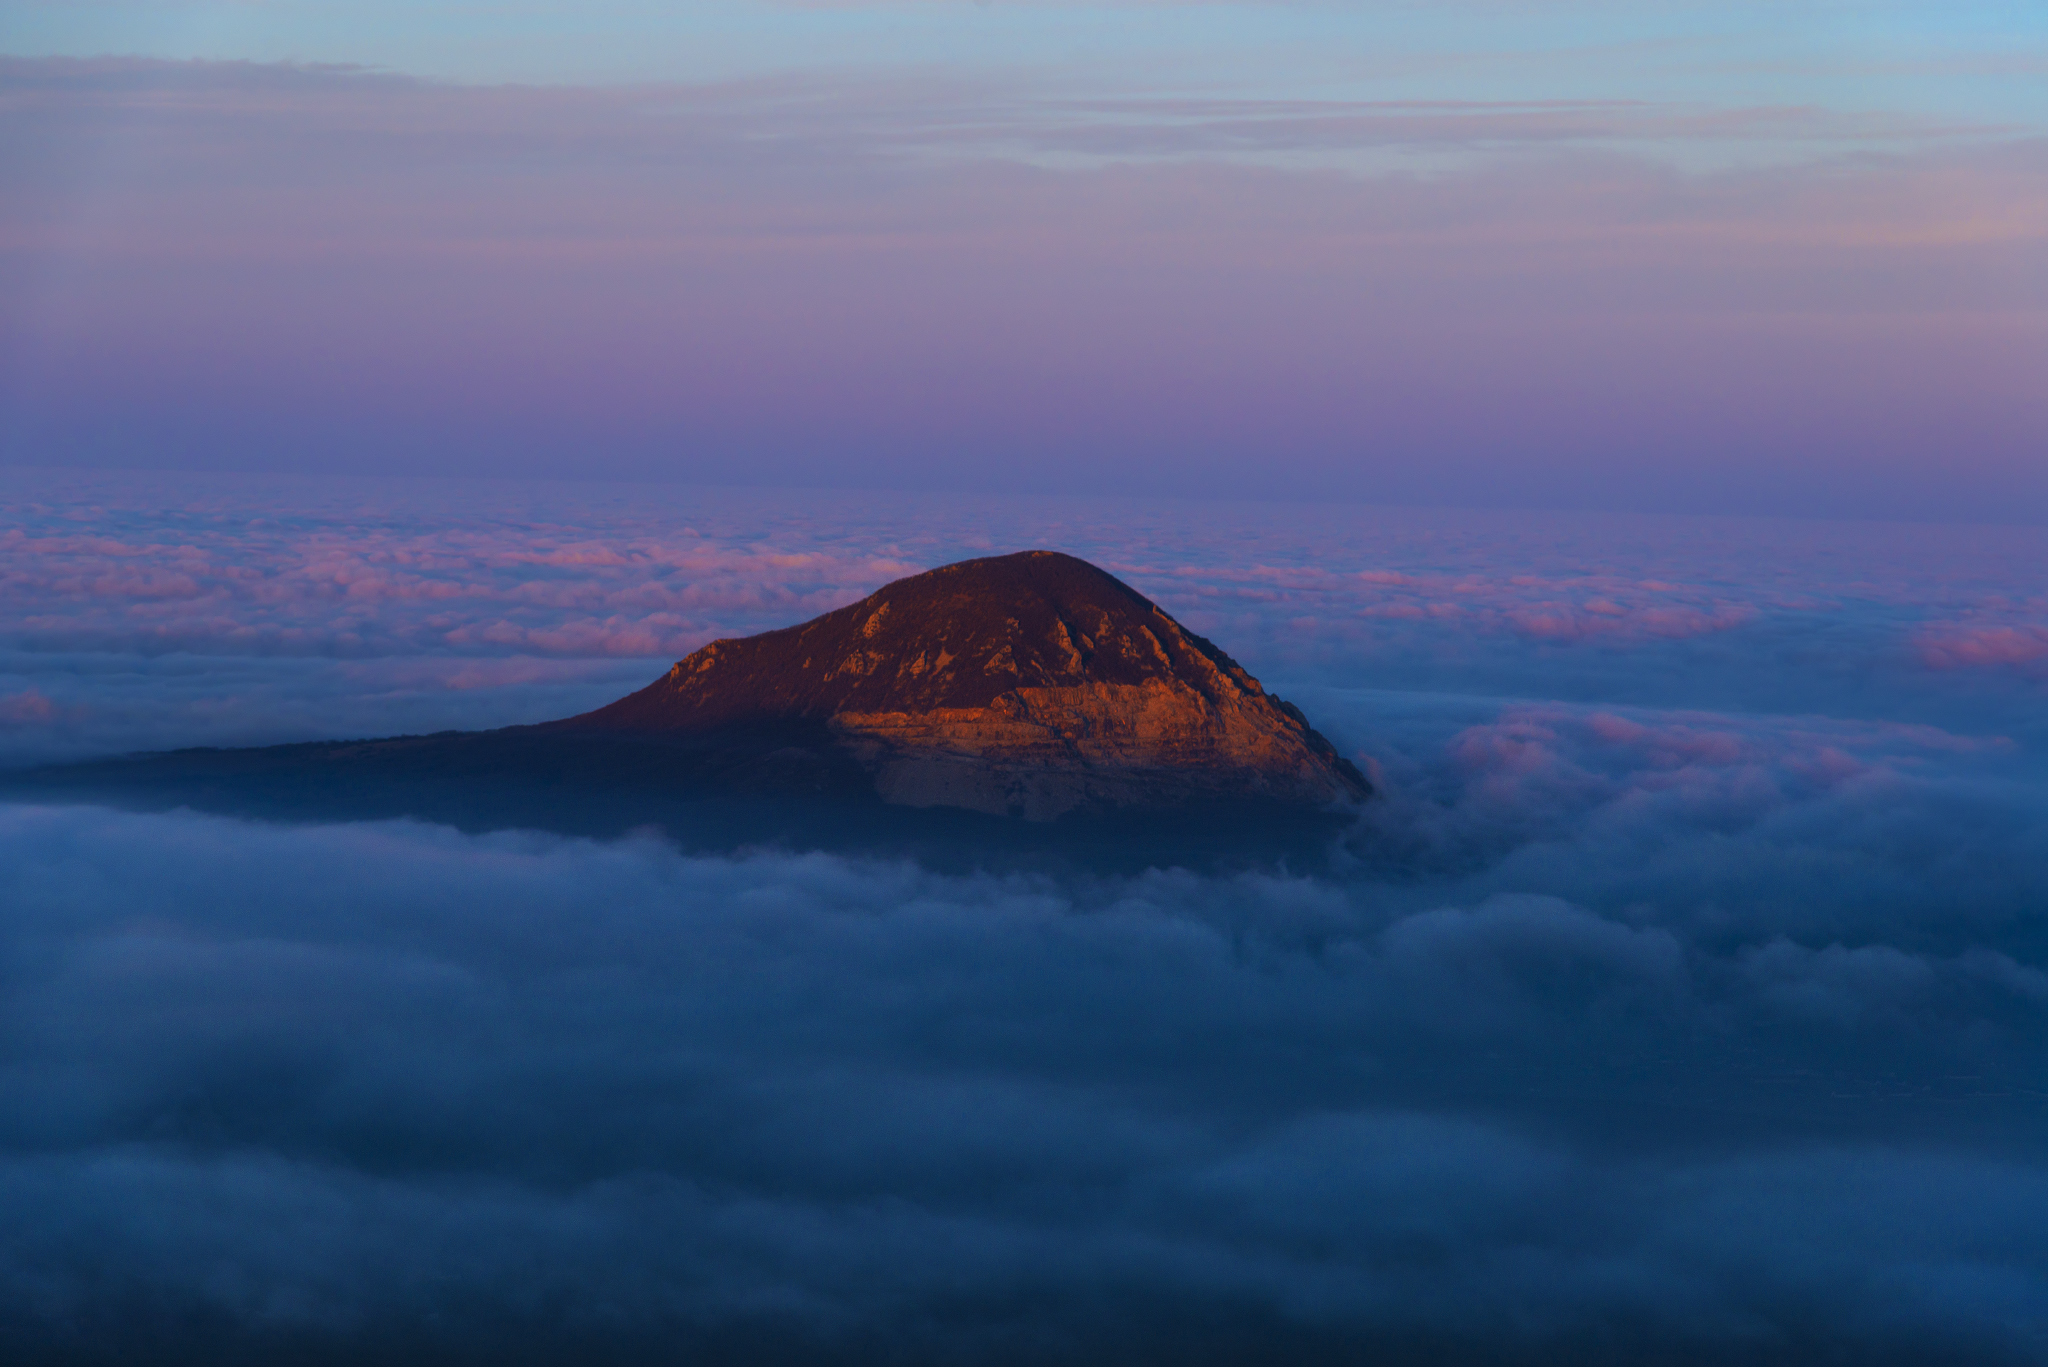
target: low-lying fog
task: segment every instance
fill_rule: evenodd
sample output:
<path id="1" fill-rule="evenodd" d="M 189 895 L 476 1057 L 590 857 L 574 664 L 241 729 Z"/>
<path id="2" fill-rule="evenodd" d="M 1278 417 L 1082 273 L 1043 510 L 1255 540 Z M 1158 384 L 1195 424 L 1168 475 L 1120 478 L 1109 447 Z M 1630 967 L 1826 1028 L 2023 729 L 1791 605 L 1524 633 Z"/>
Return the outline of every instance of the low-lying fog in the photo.
<path id="1" fill-rule="evenodd" d="M 2021 1362 L 2048 1356 L 2048 581 L 2035 530 L 1184 504 L 1160 506 L 500 485 L 94 480 L 33 477 L 0 533 L 0 758 L 10 765 L 155 747 L 490 726 L 569 713 L 622 694 L 705 640 L 802 620 L 912 570 L 990 550 L 1050 545 L 1097 560 L 1231 652 L 1365 764 L 1380 784 L 1344 877 L 972 878 L 816 855 L 687 858 L 653 835 L 611 844 L 396 824 L 296 827 L 74 807 L 0 806 L 0 1334 L 15 1361 L 335 1360 L 1106 1361 Z"/>

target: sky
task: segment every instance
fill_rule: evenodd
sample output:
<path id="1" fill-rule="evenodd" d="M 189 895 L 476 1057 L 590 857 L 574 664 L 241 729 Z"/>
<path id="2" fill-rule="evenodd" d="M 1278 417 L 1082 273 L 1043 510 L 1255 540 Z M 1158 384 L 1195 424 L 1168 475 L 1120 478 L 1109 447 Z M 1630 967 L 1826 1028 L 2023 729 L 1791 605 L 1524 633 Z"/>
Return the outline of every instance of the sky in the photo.
<path id="1" fill-rule="evenodd" d="M 1319 872 L 971 873 L 777 847 L 705 854 L 653 827 L 619 840 L 0 799 L 0 1334 L 12 1363 L 1026 1363 L 2023 1364 L 2048 1358 L 2048 206 L 2048 10 L 1974 3 L 907 4 L 14 3 L 0 7 L 0 770 L 153 750 L 479 729 L 573 715 L 639 688 L 706 641 L 799 623 L 909 573 L 970 556 L 1049 546 L 1098 562 L 1232 655 L 1357 762 L 1375 786 Z"/>
<path id="2" fill-rule="evenodd" d="M 2024 1363 L 2048 1354 L 2048 572 L 2034 527 L 1173 499 L 706 488 L 651 483 L 19 471 L 0 528 L 0 766 L 164 748 L 474 728 L 567 715 L 636 689 L 703 641 L 801 621 L 930 564 L 1046 544 L 1101 562 L 1228 651 L 1361 764 L 1376 786 L 1327 871 L 1233 876 L 941 873 L 915 864 L 772 849 L 689 855 L 652 829 L 613 842 L 394 822 L 289 823 L 0 799 L 0 1336 L 24 1363 L 239 1362 L 1214 1363 Z"/>
<path id="3" fill-rule="evenodd" d="M 1472 4 L 1417 4 L 9 5 L 0 34 L 0 458 L 15 467 L 606 478 L 763 486 L 1215 497 L 2038 523 L 2047 514 L 2048 18 L 2023 4 Z"/>

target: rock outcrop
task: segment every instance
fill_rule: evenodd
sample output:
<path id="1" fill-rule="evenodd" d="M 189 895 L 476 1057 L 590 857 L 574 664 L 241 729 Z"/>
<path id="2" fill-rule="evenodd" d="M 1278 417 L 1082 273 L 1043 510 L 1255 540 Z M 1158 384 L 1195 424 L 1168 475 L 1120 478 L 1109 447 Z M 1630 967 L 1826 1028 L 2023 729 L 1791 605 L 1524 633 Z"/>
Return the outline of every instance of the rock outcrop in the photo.
<path id="1" fill-rule="evenodd" d="M 953 807 L 1043 821 L 1090 808 L 1163 808 L 1251 800 L 1312 808 L 1359 799 L 1371 791 L 1361 774 L 1291 706 L 1268 694 L 1242 666 L 1116 578 L 1074 556 L 1037 551 L 962 562 L 891 583 L 862 601 L 804 624 L 751 637 L 716 641 L 681 661 L 652 685 L 597 711 L 550 724 L 547 730 L 744 737 L 771 744 L 778 728 L 819 728 L 868 772 L 884 802 L 910 807 Z"/>

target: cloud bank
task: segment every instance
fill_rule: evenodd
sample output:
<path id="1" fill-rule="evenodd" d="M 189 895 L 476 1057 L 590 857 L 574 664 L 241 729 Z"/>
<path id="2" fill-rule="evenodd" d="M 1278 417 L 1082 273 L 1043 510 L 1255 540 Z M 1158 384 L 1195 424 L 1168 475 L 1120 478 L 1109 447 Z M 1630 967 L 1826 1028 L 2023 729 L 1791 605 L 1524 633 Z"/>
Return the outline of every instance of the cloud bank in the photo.
<path id="1" fill-rule="evenodd" d="M 654 834 L 610 844 L 395 824 L 285 828 L 188 815 L 0 805 L 0 1337 L 19 1361 L 890 1362 L 2031 1362 L 2047 1353 L 2048 793 L 2040 675 L 2023 649 L 2048 602 L 2037 545 L 2026 530 L 1165 502 L 781 495 L 650 487 L 34 475 L 0 530 L 0 753 L 9 762 L 153 746 L 483 725 L 563 714 L 623 693 L 702 638 L 786 624 L 923 564 L 1042 543 L 1097 558 L 1227 647 L 1358 757 L 1380 790 L 1328 876 L 959 877 L 813 854 L 686 858 Z"/>
<path id="2" fill-rule="evenodd" d="M 1657 723 L 1551 708 L 1415 747 L 1353 846 L 1362 862 L 1349 880 L 955 878 L 822 856 L 690 859 L 653 840 L 606 845 L 395 824 L 298 830 L 79 809 L 0 808 L 6 1085 L 0 1097 L 0 1323 L 31 1360 L 204 1359 L 542 1360 L 568 1352 L 731 1361 L 1345 1360 L 1636 1361 L 2031 1361 L 2048 1347 L 2048 1170 L 2039 1161 L 2048 1001 L 2040 913 L 2048 898 L 2048 802 L 1973 771 L 1980 757 L 1926 734 L 1790 734 L 1703 717 Z"/>
<path id="3" fill-rule="evenodd" d="M 1384 708 L 1460 696 L 1464 726 L 1516 699 L 1880 719 L 1971 736 L 2039 735 L 2041 673 L 2026 644 L 2048 629 L 2048 590 L 2032 530 L 1603 515 L 1522 515 L 1314 505 L 757 492 L 641 485 L 275 480 L 17 472 L 15 502 L 0 521 L 0 763 L 202 743 L 248 743 L 501 725 L 567 715 L 620 697 L 708 640 L 785 626 L 857 599 L 902 573 L 994 551 L 1050 545 L 1103 563 L 1291 697 L 1319 690 L 1318 717 L 1342 716 L 1358 687 L 1380 694 L 1350 739 L 1361 745 L 1384 726 Z"/>

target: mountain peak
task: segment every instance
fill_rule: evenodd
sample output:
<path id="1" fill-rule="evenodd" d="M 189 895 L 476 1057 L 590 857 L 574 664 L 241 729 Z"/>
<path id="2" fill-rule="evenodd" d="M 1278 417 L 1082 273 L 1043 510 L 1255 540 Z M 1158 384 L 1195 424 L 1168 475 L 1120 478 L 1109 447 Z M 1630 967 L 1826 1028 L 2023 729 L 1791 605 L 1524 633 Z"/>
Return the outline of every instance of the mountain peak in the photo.
<path id="1" fill-rule="evenodd" d="M 959 562 L 890 583 L 859 602 L 794 627 L 708 644 L 640 692 L 554 727 L 679 735 L 819 724 L 871 771 L 883 799 L 911 806 L 952 806 L 1045 819 L 1092 806 L 1154 806 L 1246 797 L 1319 805 L 1366 795 L 1364 779 L 1292 707 L 1269 696 L 1246 670 L 1119 579 L 1077 557 L 1040 550 Z"/>

